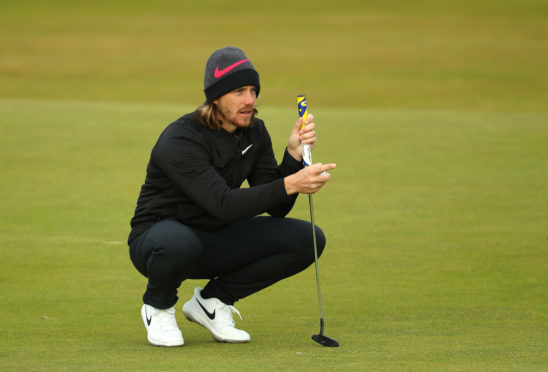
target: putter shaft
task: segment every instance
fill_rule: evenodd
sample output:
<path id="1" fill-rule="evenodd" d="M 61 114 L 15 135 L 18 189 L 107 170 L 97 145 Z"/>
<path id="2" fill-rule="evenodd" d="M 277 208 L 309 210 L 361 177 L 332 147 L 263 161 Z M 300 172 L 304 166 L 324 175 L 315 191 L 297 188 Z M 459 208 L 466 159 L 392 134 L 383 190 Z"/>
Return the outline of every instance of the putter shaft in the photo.
<path id="1" fill-rule="evenodd" d="M 320 316 L 321 329 L 320 334 L 323 335 L 323 308 L 320 284 L 319 269 L 318 260 L 317 245 L 315 228 L 314 211 L 312 194 L 309 194 L 309 203 L 311 220 L 313 237 L 313 242 L 315 258 L 315 268 L 317 285 Z"/>
<path id="2" fill-rule="evenodd" d="M 323 308 L 320 284 L 319 269 L 318 260 L 317 245 L 315 229 L 314 212 L 313 201 L 312 194 L 309 194 L 309 204 L 310 208 L 311 222 L 313 234 L 313 242 L 315 258 L 315 266 L 318 295 L 319 306 L 320 314 L 320 333 L 312 336 L 312 339 L 317 342 L 323 346 L 330 347 L 338 347 L 339 343 L 335 340 L 328 337 L 324 335 L 324 329 Z"/>

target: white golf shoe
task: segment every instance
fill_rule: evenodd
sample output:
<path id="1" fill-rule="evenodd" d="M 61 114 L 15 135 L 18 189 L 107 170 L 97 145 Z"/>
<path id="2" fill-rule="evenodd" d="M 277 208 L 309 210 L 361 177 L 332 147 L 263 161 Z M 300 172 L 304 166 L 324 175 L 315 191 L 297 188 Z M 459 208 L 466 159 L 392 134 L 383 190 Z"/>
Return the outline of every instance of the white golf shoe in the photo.
<path id="1" fill-rule="evenodd" d="M 184 345 L 184 340 L 181 332 L 178 327 L 175 316 L 175 310 L 173 307 L 164 310 L 158 309 L 146 304 L 144 304 L 141 310 L 142 319 L 147 330 L 149 343 L 155 346 L 166 346 L 171 347 Z"/>
<path id="2" fill-rule="evenodd" d="M 184 304 L 183 311 L 188 320 L 198 323 L 210 331 L 215 340 L 222 342 L 235 343 L 244 343 L 250 341 L 250 336 L 247 332 L 235 328 L 235 323 L 232 314 L 236 313 L 241 317 L 240 313 L 235 307 L 225 304 L 217 298 L 213 298 L 205 299 L 201 297 L 201 292 L 202 288 L 197 287 L 192 298 Z"/>

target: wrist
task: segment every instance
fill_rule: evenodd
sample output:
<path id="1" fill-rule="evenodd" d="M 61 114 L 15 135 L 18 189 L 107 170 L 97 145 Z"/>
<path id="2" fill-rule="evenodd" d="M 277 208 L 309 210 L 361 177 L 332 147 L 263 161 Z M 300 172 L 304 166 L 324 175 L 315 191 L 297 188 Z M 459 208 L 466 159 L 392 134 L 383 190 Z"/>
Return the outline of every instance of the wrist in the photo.
<path id="1" fill-rule="evenodd" d="M 294 181 L 294 176 L 292 175 L 284 177 L 284 182 L 285 190 L 288 196 L 296 193 L 298 192 Z"/>
<path id="2" fill-rule="evenodd" d="M 296 160 L 300 162 L 302 161 L 302 156 L 297 149 L 293 148 L 289 146 L 287 148 L 287 152 Z"/>

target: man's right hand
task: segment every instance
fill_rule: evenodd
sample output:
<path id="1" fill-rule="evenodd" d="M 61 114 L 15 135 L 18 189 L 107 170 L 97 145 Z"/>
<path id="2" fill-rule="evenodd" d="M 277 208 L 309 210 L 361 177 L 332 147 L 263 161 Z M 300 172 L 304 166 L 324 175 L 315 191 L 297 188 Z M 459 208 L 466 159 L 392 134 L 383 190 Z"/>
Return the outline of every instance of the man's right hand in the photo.
<path id="1" fill-rule="evenodd" d="M 316 163 L 304 168 L 298 172 L 284 178 L 284 181 L 286 192 L 289 195 L 297 193 L 312 194 L 316 192 L 323 187 L 330 177 L 330 174 L 326 172 L 337 167 L 335 163 L 324 164 L 320 163 Z"/>

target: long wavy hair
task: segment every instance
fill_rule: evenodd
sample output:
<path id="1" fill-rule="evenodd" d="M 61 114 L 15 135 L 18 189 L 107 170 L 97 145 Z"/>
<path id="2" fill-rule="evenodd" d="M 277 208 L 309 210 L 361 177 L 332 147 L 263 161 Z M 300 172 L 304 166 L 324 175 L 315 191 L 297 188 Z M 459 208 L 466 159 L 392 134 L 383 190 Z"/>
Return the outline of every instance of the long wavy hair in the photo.
<path id="1" fill-rule="evenodd" d="M 196 118 L 201 124 L 210 128 L 218 130 L 222 129 L 222 121 L 217 118 L 218 109 L 216 103 L 204 103 L 196 109 L 194 114 Z M 253 111 L 252 120 L 257 115 L 258 111 L 255 107 Z"/>

